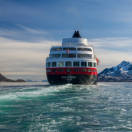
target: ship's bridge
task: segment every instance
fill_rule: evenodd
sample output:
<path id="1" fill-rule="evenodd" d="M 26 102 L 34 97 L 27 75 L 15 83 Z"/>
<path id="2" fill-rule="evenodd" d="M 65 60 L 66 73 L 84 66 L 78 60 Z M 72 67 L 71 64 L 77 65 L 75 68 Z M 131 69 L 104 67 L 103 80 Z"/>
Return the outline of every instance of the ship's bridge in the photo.
<path id="1" fill-rule="evenodd" d="M 71 46 L 69 47 L 73 46 L 75 47 L 76 46 L 88 46 L 88 40 L 85 38 L 64 38 L 62 41 L 62 45 L 63 47 L 67 46 Z"/>

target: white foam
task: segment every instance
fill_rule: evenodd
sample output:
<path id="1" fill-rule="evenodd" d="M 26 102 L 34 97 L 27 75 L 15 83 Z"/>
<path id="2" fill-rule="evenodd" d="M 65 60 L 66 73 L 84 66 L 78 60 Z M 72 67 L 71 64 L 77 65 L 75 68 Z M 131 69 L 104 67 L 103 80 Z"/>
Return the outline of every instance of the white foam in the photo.
<path id="1" fill-rule="evenodd" d="M 0 97 L 0 101 L 6 100 L 4 101 L 9 100 L 9 101 L 12 100 L 18 100 L 22 98 L 28 98 L 32 97 L 45 96 L 52 94 L 54 94 L 54 93 L 64 89 L 67 88 L 68 88 L 72 85 L 67 84 L 69 85 L 54 86 L 52 86 L 40 87 L 42 88 L 38 87 L 30 87 L 22 89 L 20 90 L 18 87 L 18 91 L 14 92 L 11 92 L 5 95 L 1 95 Z M 30 89 L 33 89 L 32 92 Z M 30 91 L 26 91 L 29 89 Z"/>

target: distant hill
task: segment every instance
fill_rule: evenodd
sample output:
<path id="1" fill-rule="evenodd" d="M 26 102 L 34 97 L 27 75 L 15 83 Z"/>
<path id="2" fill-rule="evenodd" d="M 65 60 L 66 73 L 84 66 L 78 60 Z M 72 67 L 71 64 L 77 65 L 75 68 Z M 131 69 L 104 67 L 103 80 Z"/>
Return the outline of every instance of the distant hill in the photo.
<path id="1" fill-rule="evenodd" d="M 0 82 L 26 82 L 22 79 L 14 80 L 6 78 L 5 76 L 0 73 Z"/>
<path id="2" fill-rule="evenodd" d="M 98 81 L 114 82 L 132 82 L 132 63 L 131 63 L 127 61 L 122 61 L 119 65 L 109 68 L 104 69 L 103 71 L 98 74 Z"/>

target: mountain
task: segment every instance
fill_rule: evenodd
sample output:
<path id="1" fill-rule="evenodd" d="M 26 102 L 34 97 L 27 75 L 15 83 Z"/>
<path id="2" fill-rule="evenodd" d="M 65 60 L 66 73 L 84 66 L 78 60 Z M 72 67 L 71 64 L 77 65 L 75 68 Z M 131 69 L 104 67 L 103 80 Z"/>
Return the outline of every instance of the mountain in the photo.
<path id="1" fill-rule="evenodd" d="M 132 82 L 132 63 L 131 63 L 127 61 L 122 61 L 120 64 L 114 67 L 104 69 L 103 71 L 98 74 L 98 81 L 102 81 L 115 82 L 123 82 L 121 81 L 126 82 Z"/>
<path id="2" fill-rule="evenodd" d="M 0 82 L 26 82 L 22 79 L 19 79 L 15 80 L 9 79 L 4 76 L 1 74 L 0 75 Z"/>

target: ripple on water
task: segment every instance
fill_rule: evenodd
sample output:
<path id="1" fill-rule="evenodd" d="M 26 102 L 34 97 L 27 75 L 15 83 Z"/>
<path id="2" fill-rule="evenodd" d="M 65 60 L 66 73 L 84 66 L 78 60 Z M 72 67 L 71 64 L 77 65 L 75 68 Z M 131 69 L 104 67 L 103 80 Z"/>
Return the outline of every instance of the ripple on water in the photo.
<path id="1" fill-rule="evenodd" d="M 72 131 L 73 132 L 85 132 L 89 131 L 94 132 L 99 131 L 104 132 L 119 131 L 123 132 L 128 131 L 132 131 L 132 97 L 130 96 L 132 93 L 132 88 L 131 90 L 132 83 L 100 83 L 97 85 L 70 85 L 72 84 L 57 86 L 53 86 L 42 84 L 34 84 L 23 84 L 17 85 L 19 84 L 11 85 L 0 85 L 0 130 L 7 131 L 28 131 L 32 132 L 41 131 L 51 132 L 55 131 L 56 132 L 61 131 L 68 132 Z"/>

